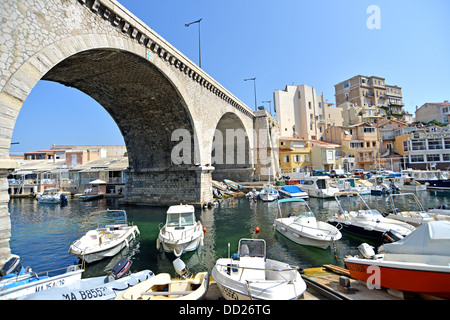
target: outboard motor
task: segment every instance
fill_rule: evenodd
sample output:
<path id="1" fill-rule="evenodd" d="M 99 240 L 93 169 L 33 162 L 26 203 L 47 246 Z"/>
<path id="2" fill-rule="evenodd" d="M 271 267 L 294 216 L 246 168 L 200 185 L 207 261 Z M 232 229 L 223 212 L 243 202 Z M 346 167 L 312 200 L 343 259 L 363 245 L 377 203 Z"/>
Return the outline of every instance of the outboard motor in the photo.
<path id="1" fill-rule="evenodd" d="M 390 243 L 395 242 L 404 238 L 402 234 L 401 235 L 398 231 L 391 229 L 390 229 L 383 234 L 383 239 L 384 243 Z"/>
<path id="2" fill-rule="evenodd" d="M 366 243 L 362 243 L 359 247 L 358 245 L 358 249 L 363 257 L 367 259 L 373 259 L 374 255 L 375 257 L 375 251 L 374 253 L 373 247 Z"/>
<path id="3" fill-rule="evenodd" d="M 111 271 L 111 275 L 108 278 L 109 281 L 116 280 L 128 275 L 131 273 L 130 270 L 132 263 L 129 259 L 125 258 L 122 258 L 113 268 Z"/>
<path id="4" fill-rule="evenodd" d="M 0 271 L 0 276 L 2 276 L 2 277 L 12 273 L 16 273 L 18 274 L 21 270 L 22 269 L 21 260 L 19 257 L 12 257 L 7 261 Z"/>
<path id="5" fill-rule="evenodd" d="M 173 266 L 176 272 L 184 279 L 188 277 L 190 273 L 189 269 L 188 268 L 183 261 L 179 258 L 178 258 L 173 261 Z"/>

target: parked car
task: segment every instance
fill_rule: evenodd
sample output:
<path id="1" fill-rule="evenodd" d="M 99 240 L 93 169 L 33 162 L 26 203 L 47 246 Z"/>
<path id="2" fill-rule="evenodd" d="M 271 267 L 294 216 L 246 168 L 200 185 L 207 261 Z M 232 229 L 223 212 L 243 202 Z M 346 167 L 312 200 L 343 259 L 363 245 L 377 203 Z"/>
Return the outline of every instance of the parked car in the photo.
<path id="1" fill-rule="evenodd" d="M 331 175 L 327 172 L 323 170 L 312 170 L 312 176 L 328 176 Z"/>
<path id="2" fill-rule="evenodd" d="M 341 169 L 334 169 L 330 171 L 330 177 L 335 178 L 335 177 L 340 178 L 345 178 L 349 176 L 349 174 L 345 171 L 347 170 Z"/>

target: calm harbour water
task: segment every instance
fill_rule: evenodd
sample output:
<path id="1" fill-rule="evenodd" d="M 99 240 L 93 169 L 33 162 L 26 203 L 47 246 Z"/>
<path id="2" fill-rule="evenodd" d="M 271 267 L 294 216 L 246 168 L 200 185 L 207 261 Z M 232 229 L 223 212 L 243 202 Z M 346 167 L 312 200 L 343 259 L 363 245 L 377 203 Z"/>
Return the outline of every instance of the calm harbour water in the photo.
<path id="1" fill-rule="evenodd" d="M 67 206 L 44 204 L 39 204 L 35 199 L 12 199 L 9 204 L 12 232 L 10 245 L 12 253 L 19 255 L 23 260 L 23 265 L 32 267 L 36 272 L 62 268 L 79 262 L 77 256 L 67 253 L 71 243 L 89 230 L 105 223 L 105 218 L 95 213 L 100 210 L 113 209 L 126 209 L 128 221 L 138 226 L 141 234 L 134 243 L 122 251 L 120 255 L 87 266 L 84 277 L 105 275 L 123 255 L 133 261 L 132 270 L 137 271 L 149 269 L 156 273 L 165 272 L 175 274 L 172 266 L 173 254 L 166 254 L 156 249 L 156 241 L 159 230 L 159 224 L 165 221 L 166 208 L 127 206 L 120 205 L 117 200 L 105 199 L 89 202 L 82 202 L 72 198 Z M 203 226 L 207 228 L 204 243 L 197 251 L 183 255 L 182 258 L 193 273 L 212 269 L 217 259 L 228 255 L 228 242 L 232 253 L 236 252 L 239 238 L 260 238 L 266 240 L 268 257 L 305 268 L 318 267 L 324 264 L 331 264 L 343 266 L 342 258 L 349 254 L 358 254 L 357 246 L 363 242 L 379 245 L 344 233 L 335 250 L 331 248 L 325 250 L 296 244 L 274 231 L 272 225 L 277 213 L 277 203 L 252 202 L 244 198 L 224 199 L 219 207 L 202 210 L 196 208 L 196 217 L 202 221 Z M 318 220 L 325 221 L 337 211 L 338 207 L 334 199 L 323 199 L 310 198 L 308 202 Z M 442 204 L 450 205 L 450 192 L 423 191 L 415 193 L 426 209 Z M 373 208 L 383 211 L 388 211 L 389 205 L 385 196 L 363 195 L 364 200 Z M 260 232 L 256 234 L 255 229 L 258 225 Z"/>

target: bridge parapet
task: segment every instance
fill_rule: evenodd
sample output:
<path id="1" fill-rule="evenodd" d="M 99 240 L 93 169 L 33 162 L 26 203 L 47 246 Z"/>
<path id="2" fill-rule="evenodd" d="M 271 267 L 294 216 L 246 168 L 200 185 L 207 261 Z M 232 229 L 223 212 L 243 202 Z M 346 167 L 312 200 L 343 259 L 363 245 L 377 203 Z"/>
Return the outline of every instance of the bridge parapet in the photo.
<path id="1" fill-rule="evenodd" d="M 155 54 L 191 79 L 234 107 L 234 108 L 249 118 L 254 118 L 254 112 L 242 102 L 175 48 L 143 22 L 115 0 L 77 0 L 82 4 L 89 8 L 95 14 L 110 22 L 116 28 L 140 44 L 146 47 L 148 54 Z"/>

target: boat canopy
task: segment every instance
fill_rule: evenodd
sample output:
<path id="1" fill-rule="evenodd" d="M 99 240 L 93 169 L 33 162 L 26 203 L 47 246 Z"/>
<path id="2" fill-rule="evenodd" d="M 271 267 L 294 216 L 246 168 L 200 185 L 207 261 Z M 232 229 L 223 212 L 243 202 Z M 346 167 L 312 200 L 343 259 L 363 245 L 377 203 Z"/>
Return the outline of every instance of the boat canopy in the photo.
<path id="1" fill-rule="evenodd" d="M 415 230 L 403 239 L 400 240 L 393 243 L 385 244 L 380 248 L 380 252 L 398 254 L 409 254 L 432 255 L 439 255 L 450 256 L 450 222 L 446 221 L 431 221 L 422 224 Z"/>
<path id="2" fill-rule="evenodd" d="M 303 190 L 299 188 L 300 187 L 293 185 L 289 185 L 291 186 L 283 186 L 281 189 L 288 192 L 292 193 L 303 192 Z"/>
<path id="3" fill-rule="evenodd" d="M 289 202 L 305 202 L 305 200 L 300 198 L 285 198 L 287 199 L 282 199 L 278 200 L 278 203 Z"/>

